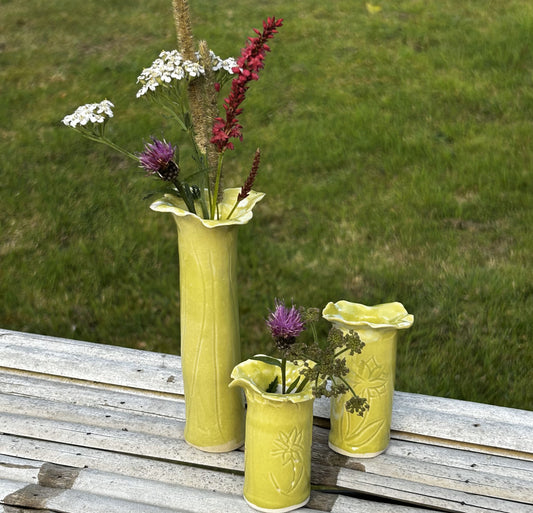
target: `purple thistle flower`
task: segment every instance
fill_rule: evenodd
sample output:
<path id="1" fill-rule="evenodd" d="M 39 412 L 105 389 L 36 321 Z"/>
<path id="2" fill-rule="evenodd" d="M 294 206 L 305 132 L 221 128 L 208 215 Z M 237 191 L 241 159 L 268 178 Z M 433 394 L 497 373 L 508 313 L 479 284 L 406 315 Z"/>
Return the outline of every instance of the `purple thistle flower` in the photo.
<path id="1" fill-rule="evenodd" d="M 304 329 L 304 325 L 300 313 L 293 304 L 290 310 L 281 300 L 275 300 L 276 306 L 274 312 L 271 312 L 266 322 L 277 345 L 279 349 L 284 350 L 294 343 L 295 339 L 299 336 Z"/>
<path id="2" fill-rule="evenodd" d="M 164 140 L 161 141 L 152 137 L 152 144 L 147 143 L 143 152 L 138 155 L 141 166 L 149 174 L 156 174 L 162 179 L 168 181 L 172 181 L 176 179 L 180 169 L 174 161 L 175 148 Z"/>

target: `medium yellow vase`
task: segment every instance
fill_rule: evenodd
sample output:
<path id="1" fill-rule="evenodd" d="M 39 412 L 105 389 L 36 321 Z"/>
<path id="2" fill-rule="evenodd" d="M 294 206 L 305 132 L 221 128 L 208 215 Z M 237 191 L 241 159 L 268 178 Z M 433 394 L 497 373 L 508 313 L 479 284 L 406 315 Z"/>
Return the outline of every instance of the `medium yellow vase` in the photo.
<path id="1" fill-rule="evenodd" d="M 339 396 L 331 399 L 329 446 L 335 451 L 348 456 L 364 458 L 373 457 L 383 452 L 389 445 L 396 362 L 396 351 L 398 330 L 409 328 L 415 318 L 407 312 L 401 303 L 396 302 L 383 304 L 371 307 L 346 301 L 340 301 L 336 303 L 330 303 L 323 309 L 323 317 L 344 332 L 356 331 L 365 345 L 361 353 L 346 357 L 347 365 L 350 370 L 347 380 L 358 395 L 367 399 L 370 407 L 363 417 L 345 412 L 344 404 L 350 395 Z"/>
<path id="2" fill-rule="evenodd" d="M 245 390 L 247 399 L 245 461 L 245 477 L 243 495 L 247 503 L 256 510 L 267 512 L 286 512 L 303 506 L 308 502 L 310 495 L 311 455 L 314 398 L 310 384 L 301 392 L 288 394 L 269 393 L 265 391 L 276 376 L 281 380 L 281 373 L 279 367 L 255 360 L 248 360 L 236 366 L 232 373 L 231 387 L 241 387 Z M 299 376 L 300 367 L 287 361 L 287 385 Z"/>
<path id="3" fill-rule="evenodd" d="M 240 341 L 237 284 L 237 232 L 239 226 L 248 222 L 252 217 L 252 208 L 265 194 L 253 192 L 240 203 L 230 220 L 224 220 L 233 206 L 240 188 L 225 190 L 223 200 L 220 204 L 221 220 L 206 220 L 190 213 L 180 201 L 169 195 L 151 205 L 152 210 L 172 213 L 177 225 L 180 279 L 180 308 L 181 356 L 186 409 L 185 441 L 194 447 L 209 452 L 224 452 L 236 449 L 244 443 L 244 399 L 241 390 L 228 388 L 233 367 L 240 361 Z"/>

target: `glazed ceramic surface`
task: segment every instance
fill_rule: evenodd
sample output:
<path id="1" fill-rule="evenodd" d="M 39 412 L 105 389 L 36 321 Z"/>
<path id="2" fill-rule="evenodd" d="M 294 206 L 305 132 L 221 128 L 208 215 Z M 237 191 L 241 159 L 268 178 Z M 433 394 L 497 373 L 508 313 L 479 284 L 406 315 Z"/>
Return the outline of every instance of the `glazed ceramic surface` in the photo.
<path id="1" fill-rule="evenodd" d="M 182 367 L 185 392 L 186 413 L 185 440 L 191 445 L 207 452 L 222 452 L 234 450 L 244 443 L 244 398 L 240 389 L 229 389 L 231 371 L 240 360 L 240 344 L 237 289 L 237 228 L 251 219 L 253 205 L 262 198 L 263 194 L 252 192 L 249 197 L 242 201 L 229 221 L 204 220 L 184 209 L 177 200 L 169 196 L 151 205 L 152 210 L 172 213 L 177 225 L 180 278 L 180 310 Z M 221 204 L 221 213 L 226 215 L 233 205 L 240 189 L 229 189 L 224 192 L 224 200 Z"/>
<path id="2" fill-rule="evenodd" d="M 350 371 L 348 381 L 356 393 L 369 401 L 370 409 L 362 416 L 345 412 L 344 404 L 350 396 L 346 394 L 332 399 L 331 404 L 329 446 L 338 453 L 354 457 L 373 457 L 384 451 L 389 444 L 396 361 L 396 351 L 398 330 L 409 328 L 413 322 L 413 318 L 400 303 L 396 302 L 369 307 L 361 304 L 340 301 L 336 303 L 329 303 L 323 311 L 323 317 L 344 332 L 355 330 L 365 344 L 361 354 L 345 357 Z"/>
<path id="3" fill-rule="evenodd" d="M 243 495 L 248 504 L 259 511 L 276 512 L 290 511 L 306 504 L 310 495 L 311 452 L 313 411 L 314 398 L 309 385 L 301 393 L 291 394 L 269 393 L 265 391 L 275 377 L 281 378 L 280 368 L 260 361 L 248 360 L 234 367 L 232 387 L 241 387 L 246 391 L 247 404 L 245 458 L 245 478 Z M 299 367 L 288 362 L 287 367 L 287 383 L 289 384 L 299 376 Z"/>

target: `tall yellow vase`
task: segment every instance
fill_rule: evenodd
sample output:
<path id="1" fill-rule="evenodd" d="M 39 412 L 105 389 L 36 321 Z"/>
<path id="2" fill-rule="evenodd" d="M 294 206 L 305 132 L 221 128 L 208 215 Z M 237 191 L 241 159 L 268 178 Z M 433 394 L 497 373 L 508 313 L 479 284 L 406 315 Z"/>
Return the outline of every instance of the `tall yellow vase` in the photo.
<path id="1" fill-rule="evenodd" d="M 232 374 L 233 381 L 230 386 L 243 388 L 246 393 L 247 403 L 245 457 L 245 477 L 243 495 L 249 505 L 258 511 L 282 513 L 302 507 L 308 502 L 310 494 L 311 454 L 314 398 L 309 384 L 302 392 L 287 394 L 265 392 L 276 375 L 281 380 L 280 368 L 266 363 L 254 360 L 248 360 L 236 366 Z M 298 377 L 300 367 L 287 362 L 287 385 Z"/>
<path id="2" fill-rule="evenodd" d="M 227 189 L 220 205 L 221 220 L 206 220 L 190 213 L 180 201 L 169 195 L 151 205 L 152 210 L 172 213 L 177 226 L 180 279 L 180 308 L 181 356 L 186 408 L 185 441 L 193 446 L 206 452 L 224 452 L 236 449 L 244 443 L 244 400 L 241 390 L 228 388 L 233 367 L 240 361 L 240 341 L 237 284 L 237 234 L 239 226 L 248 222 L 252 217 L 252 208 L 265 195 L 253 192 L 241 202 L 229 221 L 226 217 L 234 204 L 240 189 Z"/>
<path id="3" fill-rule="evenodd" d="M 331 403 L 329 445 L 331 449 L 344 455 L 363 458 L 373 457 L 383 452 L 389 445 L 396 362 L 396 351 L 398 330 L 409 328 L 415 318 L 407 312 L 401 303 L 396 302 L 372 306 L 367 306 L 346 301 L 340 301 L 336 303 L 330 303 L 323 309 L 323 317 L 345 333 L 352 330 L 358 333 L 365 346 L 360 354 L 346 357 L 347 365 L 350 370 L 348 381 L 358 395 L 367 398 L 370 407 L 363 417 L 345 412 L 344 403 L 351 396 L 347 395 L 332 398 Z"/>

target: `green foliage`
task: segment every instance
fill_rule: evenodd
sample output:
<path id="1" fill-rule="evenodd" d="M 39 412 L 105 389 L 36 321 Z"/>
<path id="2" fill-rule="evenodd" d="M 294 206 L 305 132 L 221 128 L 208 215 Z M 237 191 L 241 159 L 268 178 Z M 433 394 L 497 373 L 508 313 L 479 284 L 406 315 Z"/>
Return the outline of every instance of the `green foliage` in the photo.
<path id="1" fill-rule="evenodd" d="M 346 355 L 360 354 L 365 344 L 360 339 L 358 334 L 354 331 L 344 334 L 338 328 L 330 327 L 325 344 L 320 342 L 317 335 L 316 327 L 313 323 L 312 328 L 314 337 L 312 342 L 297 342 L 294 346 L 292 359 L 300 360 L 307 358 L 316 363 L 312 366 L 306 361 L 301 372 L 305 380 L 313 384 L 313 394 L 317 397 L 336 397 L 347 393 L 349 398 L 345 404 L 346 410 L 351 413 L 357 412 L 361 417 L 369 408 L 368 398 L 358 396 L 350 385 L 347 376 L 350 372 L 346 362 Z"/>
<path id="2" fill-rule="evenodd" d="M 345 403 L 346 410 L 351 413 L 357 412 L 361 416 L 370 408 L 366 398 L 359 397 L 350 384 L 350 370 L 346 362 L 346 355 L 353 356 L 360 353 L 365 344 L 361 340 L 357 332 L 351 331 L 345 334 L 338 328 L 331 326 L 325 340 L 319 339 L 317 326 L 321 320 L 320 310 L 314 307 L 286 306 L 283 301 L 275 300 L 276 308 L 269 314 L 267 325 L 273 339 L 275 349 L 280 358 L 263 355 L 257 355 L 251 358 L 278 367 L 281 371 L 280 394 L 300 393 L 309 385 L 315 397 L 334 397 L 346 394 L 350 397 Z M 287 364 L 288 360 L 300 367 L 299 376 L 287 386 Z M 267 392 L 275 391 L 278 384 L 277 375 L 267 388 Z M 308 336 L 302 336 L 302 332 L 307 332 Z"/>
<path id="3" fill-rule="evenodd" d="M 533 105 L 533 4 L 528 0 L 458 2 L 450 0 L 381 0 L 382 11 L 371 15 L 363 2 L 307 0 L 301 2 L 236 0 L 230 3 L 190 0 L 196 38 L 206 39 L 218 55 L 236 55 L 256 26 L 268 15 L 286 19 L 267 57 L 265 72 L 249 91 L 242 116 L 244 140 L 237 152 L 226 155 L 226 184 L 243 183 L 256 148 L 261 147 L 263 160 L 254 188 L 268 193 L 251 222 L 240 231 L 240 304 L 244 358 L 268 349 L 270 342 L 263 321 L 273 296 L 312 306 L 342 299 L 368 304 L 399 300 L 416 316 L 413 327 L 400 335 L 397 368 L 397 389 L 533 409 L 532 369 L 533 237 L 531 114 Z M 108 99 L 117 107 L 107 135 L 134 153 L 153 135 L 172 141 L 177 127 L 135 97 L 137 76 L 161 51 L 176 46 L 170 0 L 117 0 L 105 4 L 96 0 L 56 0 L 21 2 L 2 1 L 0 40 L 0 150 L 0 327 L 168 352 L 178 351 L 179 321 L 177 246 L 172 219 L 150 211 L 144 197 L 151 187 L 142 171 L 112 151 L 84 140 L 59 123 L 80 104 Z M 192 158 L 190 148 L 183 147 L 181 159 Z"/>

